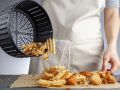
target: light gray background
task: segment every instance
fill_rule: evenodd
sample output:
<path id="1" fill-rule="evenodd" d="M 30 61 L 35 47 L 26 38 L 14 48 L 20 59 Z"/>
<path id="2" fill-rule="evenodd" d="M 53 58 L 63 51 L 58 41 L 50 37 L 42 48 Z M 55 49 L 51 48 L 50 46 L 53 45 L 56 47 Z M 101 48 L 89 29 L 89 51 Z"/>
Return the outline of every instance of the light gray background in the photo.
<path id="1" fill-rule="evenodd" d="M 19 58 L 14 58 L 8 55 L 0 48 L 0 74 L 10 74 L 8 75 L 15 74 L 27 74 L 29 70 L 29 68 L 30 58 L 21 58 L 17 59 Z M 0 11 L 7 7 L 8 6 L 16 2 L 21 1 L 19 0 L 0 0 Z M 120 57 L 120 39 L 118 41 L 118 51 Z M 106 46 L 106 42 L 105 37 L 103 32 L 102 30 L 103 36 L 105 38 L 103 38 L 105 42 L 105 48 Z M 42 1 L 40 0 L 34 0 L 37 1 L 39 3 Z M 116 73 L 119 74 L 120 74 L 120 72 Z M 120 34 L 119 37 L 120 38 Z"/>
<path id="2" fill-rule="evenodd" d="M 19 74 L 28 74 L 29 70 L 30 58 L 16 58 L 12 57 L 7 54 L 0 48 L 0 75 L 3 74 L 10 74 L 8 75 L 14 74 L 18 75 Z M 2 9 L 3 10 L 7 7 L 21 0 L 0 0 L 0 13 Z M 41 3 L 41 0 L 35 0 L 36 2 Z"/>

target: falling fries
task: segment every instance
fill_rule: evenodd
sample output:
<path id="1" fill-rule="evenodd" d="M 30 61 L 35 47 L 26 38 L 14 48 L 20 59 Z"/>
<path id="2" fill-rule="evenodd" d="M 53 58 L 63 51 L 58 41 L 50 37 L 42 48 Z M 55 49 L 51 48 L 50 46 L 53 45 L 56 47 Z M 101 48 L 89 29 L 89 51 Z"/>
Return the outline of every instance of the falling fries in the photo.
<path id="1" fill-rule="evenodd" d="M 54 39 L 52 40 L 53 46 L 53 54 L 56 54 L 56 44 Z"/>
<path id="2" fill-rule="evenodd" d="M 44 61 L 45 60 L 48 60 L 49 56 L 49 54 L 56 54 L 56 51 L 55 40 L 50 38 L 48 39 L 47 40 L 45 43 L 33 43 L 35 42 L 28 44 L 26 44 L 22 46 L 23 51 L 26 55 L 35 56 L 43 56 Z"/>

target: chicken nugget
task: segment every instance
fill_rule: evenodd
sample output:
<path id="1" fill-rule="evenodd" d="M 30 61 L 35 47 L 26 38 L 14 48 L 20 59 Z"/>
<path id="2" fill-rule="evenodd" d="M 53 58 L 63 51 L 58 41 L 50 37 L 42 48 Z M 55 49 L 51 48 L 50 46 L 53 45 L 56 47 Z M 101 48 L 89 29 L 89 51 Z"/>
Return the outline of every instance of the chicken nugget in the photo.
<path id="1" fill-rule="evenodd" d="M 112 84 L 116 83 L 116 79 L 115 78 L 111 73 L 107 71 L 105 75 L 105 78 L 103 78 L 103 83 L 106 84 Z"/>
<path id="2" fill-rule="evenodd" d="M 80 74 L 86 76 L 84 77 L 88 78 L 92 76 L 92 73 L 88 71 L 83 71 L 85 72 L 80 72 Z"/>
<path id="3" fill-rule="evenodd" d="M 53 74 L 55 76 L 60 72 L 55 68 L 50 68 L 50 70 L 48 72 Z"/>
<path id="4" fill-rule="evenodd" d="M 76 85 L 77 84 L 77 80 L 75 72 L 71 77 L 66 80 L 66 84 L 69 85 Z"/>
<path id="5" fill-rule="evenodd" d="M 101 78 L 105 78 L 106 72 L 100 71 L 96 72 L 99 74 Z"/>
<path id="6" fill-rule="evenodd" d="M 89 79 L 90 84 L 95 85 L 100 85 L 102 83 L 102 79 L 100 77 L 97 73 L 93 73 L 91 77 Z"/>

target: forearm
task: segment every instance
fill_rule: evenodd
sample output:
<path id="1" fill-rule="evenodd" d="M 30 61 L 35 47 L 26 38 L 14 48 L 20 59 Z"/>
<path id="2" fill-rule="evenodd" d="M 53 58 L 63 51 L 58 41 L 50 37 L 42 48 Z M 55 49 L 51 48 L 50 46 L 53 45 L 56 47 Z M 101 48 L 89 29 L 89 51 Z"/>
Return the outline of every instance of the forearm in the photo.
<path id="1" fill-rule="evenodd" d="M 108 45 L 109 46 L 116 47 L 117 39 L 118 39 L 119 29 L 119 14 L 118 9 L 115 8 L 111 9 L 107 9 L 109 8 L 105 9 L 105 11 L 104 18 L 105 16 L 104 20 L 105 32 Z"/>

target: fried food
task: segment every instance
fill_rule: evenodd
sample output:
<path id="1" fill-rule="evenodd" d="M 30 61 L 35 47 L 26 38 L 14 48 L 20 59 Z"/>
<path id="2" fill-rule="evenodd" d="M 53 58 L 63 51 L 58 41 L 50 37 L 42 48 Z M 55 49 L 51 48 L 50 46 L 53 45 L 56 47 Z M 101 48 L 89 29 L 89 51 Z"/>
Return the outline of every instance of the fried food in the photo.
<path id="1" fill-rule="evenodd" d="M 105 84 L 114 84 L 116 81 L 115 77 L 108 71 L 106 72 L 98 71 L 100 72 L 97 72 L 100 76 L 102 80 L 102 83 Z"/>
<path id="2" fill-rule="evenodd" d="M 76 75 L 77 83 L 80 84 L 86 84 L 87 82 L 87 77 L 83 76 L 85 75 L 78 74 Z"/>
<path id="3" fill-rule="evenodd" d="M 43 72 L 40 77 L 42 77 L 40 78 L 46 80 L 50 80 L 55 76 L 53 74 L 45 72 Z"/>
<path id="4" fill-rule="evenodd" d="M 38 84 L 42 86 L 48 87 L 52 86 L 51 87 L 53 86 L 58 87 L 65 85 L 66 81 L 64 80 L 56 80 L 52 81 L 40 79 L 38 80 Z"/>
<path id="5" fill-rule="evenodd" d="M 60 87 L 66 85 L 93 85 L 108 84 L 114 84 L 116 81 L 114 76 L 109 72 L 104 72 L 100 71 L 94 72 L 88 72 L 88 71 L 77 73 L 71 72 L 63 67 L 64 66 L 52 66 L 54 67 L 46 68 L 45 70 L 40 76 L 39 81 L 38 79 L 38 84 L 41 86 L 56 87 Z"/>
<path id="6" fill-rule="evenodd" d="M 50 52 L 53 52 L 53 47 L 51 38 L 48 39 L 50 47 Z"/>
<path id="7" fill-rule="evenodd" d="M 47 44 L 48 54 L 50 51 L 50 46 L 48 38 L 46 44 Z"/>
<path id="8" fill-rule="evenodd" d="M 23 50 L 23 51 L 26 55 L 30 55 L 37 56 L 41 55 L 45 53 L 45 49 L 48 49 L 43 45 L 45 44 L 39 43 L 33 43 L 35 42 L 28 44 L 22 46 Z"/>
<path id="9" fill-rule="evenodd" d="M 54 68 L 60 71 L 65 70 L 66 70 L 64 66 L 52 66 L 54 67 L 50 67 L 50 69 Z"/>
<path id="10" fill-rule="evenodd" d="M 56 43 L 54 39 L 52 40 L 53 44 L 53 54 L 56 54 L 56 45 L 55 47 Z"/>
<path id="11" fill-rule="evenodd" d="M 67 80 L 67 79 L 71 77 L 74 73 L 67 71 L 66 71 L 64 75 L 63 75 L 61 79 Z"/>
<path id="12" fill-rule="evenodd" d="M 100 71 L 97 72 L 101 78 L 105 78 L 106 72 Z"/>
<path id="13" fill-rule="evenodd" d="M 105 78 L 103 78 L 103 83 L 106 84 L 112 84 L 116 83 L 116 81 L 115 77 L 112 76 L 110 72 L 107 71 L 105 74 Z"/>
<path id="14" fill-rule="evenodd" d="M 57 87 L 64 86 L 66 84 L 66 80 L 55 80 L 51 82 L 51 86 L 56 86 Z"/>
<path id="15" fill-rule="evenodd" d="M 74 74 L 70 76 L 71 77 L 67 79 L 66 82 L 67 85 L 71 85 L 82 84 L 86 84 L 87 82 L 87 80 L 85 76 L 78 73 L 74 73 Z"/>
<path id="16" fill-rule="evenodd" d="M 92 73 L 87 71 L 83 71 L 85 72 L 80 72 L 81 75 L 83 75 L 88 78 L 92 76 Z"/>
<path id="17" fill-rule="evenodd" d="M 74 73 L 71 77 L 66 80 L 66 84 L 69 85 L 76 85 L 77 83 L 76 73 L 75 75 Z"/>
<path id="18" fill-rule="evenodd" d="M 39 85 L 44 86 L 49 86 L 47 87 L 51 86 L 51 83 L 52 81 L 45 80 L 43 79 L 39 79 L 38 82 Z"/>
<path id="19" fill-rule="evenodd" d="M 52 73 L 55 77 L 59 72 L 56 68 L 50 68 L 52 69 L 48 70 L 48 73 Z"/>
<path id="20" fill-rule="evenodd" d="M 23 51 L 26 55 L 35 56 L 43 56 L 44 61 L 45 60 L 48 60 L 49 54 L 55 54 L 56 53 L 56 49 L 55 46 L 56 48 L 55 41 L 55 40 L 50 38 L 48 39 L 47 40 L 45 43 L 35 43 L 35 42 L 23 45 L 22 46 Z"/>
<path id="21" fill-rule="evenodd" d="M 89 78 L 90 84 L 95 85 L 99 85 L 103 82 L 102 81 L 100 77 L 99 74 L 95 73 L 92 73 L 91 77 Z"/>
<path id="22" fill-rule="evenodd" d="M 65 73 L 66 72 L 65 68 L 61 66 L 60 67 L 54 66 L 56 67 L 51 67 L 46 69 L 41 75 L 39 81 L 38 79 L 38 83 L 39 85 L 48 86 L 54 86 L 58 87 L 62 86 L 66 84 L 66 80 L 62 79 L 60 79 Z"/>
<path id="23" fill-rule="evenodd" d="M 60 71 L 54 78 L 56 80 L 58 80 L 63 77 L 63 76 L 66 72 L 66 70 L 62 70 L 64 71 Z"/>

